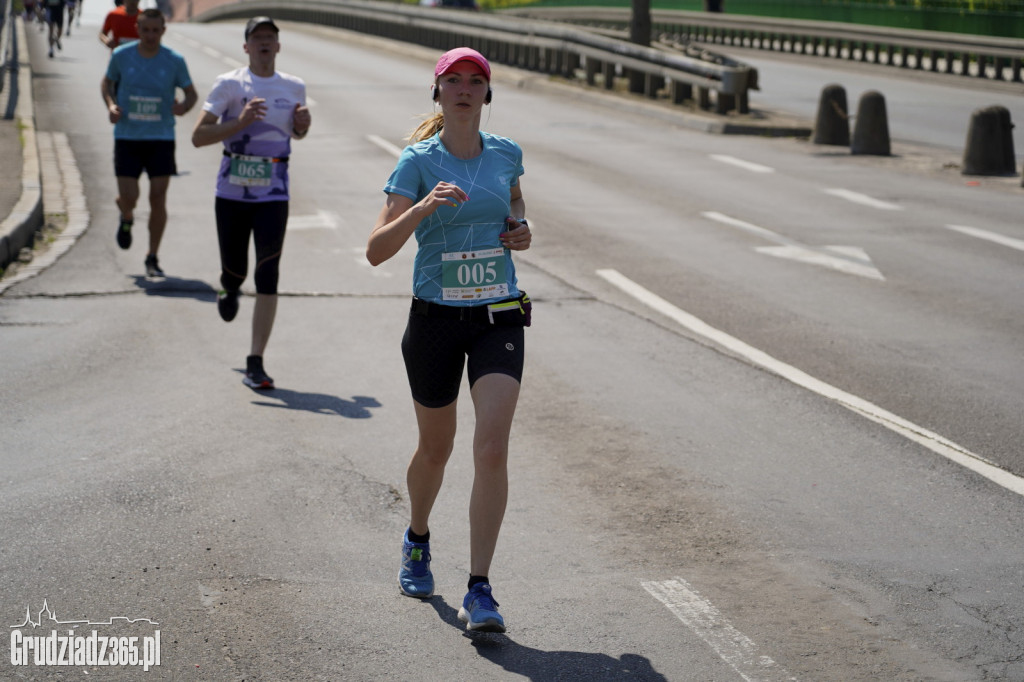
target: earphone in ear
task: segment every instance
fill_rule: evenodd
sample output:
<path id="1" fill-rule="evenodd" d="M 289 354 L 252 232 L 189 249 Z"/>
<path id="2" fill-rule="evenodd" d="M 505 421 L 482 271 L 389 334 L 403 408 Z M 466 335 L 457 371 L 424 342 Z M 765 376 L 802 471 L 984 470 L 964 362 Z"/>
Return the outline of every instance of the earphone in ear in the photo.
<path id="1" fill-rule="evenodd" d="M 432 101 L 438 101 L 439 97 L 439 91 L 436 85 L 433 85 L 431 88 L 432 96 L 431 94 Z"/>
<path id="2" fill-rule="evenodd" d="M 486 95 L 484 101 L 485 104 L 490 104 L 492 100 L 493 94 L 491 88 L 490 89 L 489 87 Z"/>

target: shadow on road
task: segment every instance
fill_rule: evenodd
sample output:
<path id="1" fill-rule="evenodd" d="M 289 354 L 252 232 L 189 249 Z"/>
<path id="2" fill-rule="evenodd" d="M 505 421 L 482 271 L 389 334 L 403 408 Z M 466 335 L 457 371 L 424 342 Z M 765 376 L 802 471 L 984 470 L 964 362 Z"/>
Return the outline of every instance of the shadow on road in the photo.
<path id="1" fill-rule="evenodd" d="M 579 679 L 591 682 L 619 682 L 623 680 L 641 680 L 645 682 L 667 682 L 667 678 L 655 670 L 648 658 L 635 654 L 624 654 L 618 658 L 606 654 L 571 651 L 546 651 L 520 645 L 504 634 L 467 632 L 463 635 L 469 639 L 479 655 L 508 671 L 536 681 Z M 446 624 L 461 630 L 465 627 L 458 619 L 458 610 L 447 604 L 442 597 L 436 595 L 427 600 Z"/>
<path id="2" fill-rule="evenodd" d="M 381 407 L 380 402 L 371 397 L 361 396 L 354 396 L 349 400 L 326 394 L 302 392 L 279 388 L 269 389 L 251 389 L 256 393 L 268 400 L 254 400 L 253 405 L 307 411 L 319 414 L 334 415 L 355 419 L 365 419 L 373 416 L 369 409 Z M 240 368 L 237 372 L 244 373 Z"/>
<path id="3" fill-rule="evenodd" d="M 205 281 L 199 280 L 186 279 L 170 276 L 162 278 L 149 278 L 144 275 L 132 275 L 136 286 L 148 295 L 184 298 L 192 298 L 205 302 L 216 302 L 216 296 L 217 290 Z"/>

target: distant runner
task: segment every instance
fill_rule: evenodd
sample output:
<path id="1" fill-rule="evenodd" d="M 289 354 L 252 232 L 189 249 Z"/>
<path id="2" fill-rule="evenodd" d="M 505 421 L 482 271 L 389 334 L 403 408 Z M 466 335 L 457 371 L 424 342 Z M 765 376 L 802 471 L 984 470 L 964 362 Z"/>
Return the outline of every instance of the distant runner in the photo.
<path id="1" fill-rule="evenodd" d="M 304 138 L 310 129 L 311 117 L 306 101 L 306 86 L 301 79 L 275 70 L 276 55 L 280 50 L 279 29 L 270 17 L 261 16 L 250 19 L 245 28 L 244 50 L 248 55 L 250 65 L 219 75 L 203 107 L 203 113 L 193 131 L 192 141 L 196 148 L 223 142 L 223 151 L 215 194 L 215 211 L 221 261 L 221 287 L 217 307 L 222 320 L 229 322 L 238 314 L 240 288 L 247 275 L 250 234 L 255 246 L 254 282 L 257 294 L 253 312 L 251 344 L 243 382 L 254 389 L 274 389 L 274 381 L 264 370 L 263 357 L 276 317 L 279 266 L 287 225 L 289 207 L 288 174 L 291 140 Z"/>
<path id="2" fill-rule="evenodd" d="M 171 176 L 176 174 L 174 117 L 186 115 L 199 99 L 183 57 L 160 43 L 166 28 L 164 15 L 155 9 L 147 9 L 138 16 L 139 40 L 114 49 L 101 88 L 110 122 L 114 124 L 114 160 L 118 186 L 117 205 L 120 211 L 116 242 L 123 250 L 131 247 L 134 211 L 140 195 L 139 179 L 144 170 L 149 175 L 149 244 L 145 264 L 147 277 L 163 277 L 157 255 L 167 221 L 166 198 Z M 182 101 L 175 100 L 177 88 L 185 93 Z"/>

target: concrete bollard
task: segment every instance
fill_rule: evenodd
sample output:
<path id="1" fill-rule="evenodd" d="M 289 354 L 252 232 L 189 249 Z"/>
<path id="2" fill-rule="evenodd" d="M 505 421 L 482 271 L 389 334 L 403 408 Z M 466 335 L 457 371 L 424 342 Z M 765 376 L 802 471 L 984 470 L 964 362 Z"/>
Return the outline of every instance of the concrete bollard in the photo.
<path id="1" fill-rule="evenodd" d="M 890 152 L 890 140 L 887 122 L 887 116 L 884 96 L 876 91 L 868 91 L 861 96 L 858 107 L 851 146 L 851 154 L 889 156 Z"/>
<path id="2" fill-rule="evenodd" d="M 849 116 L 847 106 L 846 92 L 842 85 L 831 84 L 824 87 L 821 94 L 812 139 L 812 144 L 827 145 L 850 146 Z"/>
<path id="3" fill-rule="evenodd" d="M 991 106 L 973 111 L 963 157 L 962 175 L 1016 175 L 1016 164 L 1012 133 L 1013 126 L 1008 109 L 1001 106 Z"/>

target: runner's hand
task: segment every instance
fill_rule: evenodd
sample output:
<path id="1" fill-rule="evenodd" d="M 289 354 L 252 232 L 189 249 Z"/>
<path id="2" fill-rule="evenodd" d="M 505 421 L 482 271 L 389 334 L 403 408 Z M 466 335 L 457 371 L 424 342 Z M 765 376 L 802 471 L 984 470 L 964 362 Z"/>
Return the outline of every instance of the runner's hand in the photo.
<path id="1" fill-rule="evenodd" d="M 304 136 L 309 129 L 311 124 L 311 114 L 308 107 L 297 103 L 293 112 L 293 130 L 297 135 Z"/>
<path id="2" fill-rule="evenodd" d="M 266 99 L 257 97 L 248 101 L 245 105 L 239 117 L 239 122 L 243 124 L 243 127 L 247 126 L 256 121 L 263 120 L 267 112 Z"/>
<path id="3" fill-rule="evenodd" d="M 506 219 L 506 224 L 508 231 L 501 233 L 499 236 L 503 246 L 511 250 L 525 250 L 529 248 L 532 241 L 532 233 L 528 225 L 521 223 L 511 216 Z"/>
<path id="4" fill-rule="evenodd" d="M 469 201 L 469 195 L 456 185 L 445 182 L 439 182 L 435 187 L 419 204 L 428 211 L 428 214 L 432 213 L 442 206 L 456 207 L 463 203 Z"/>

